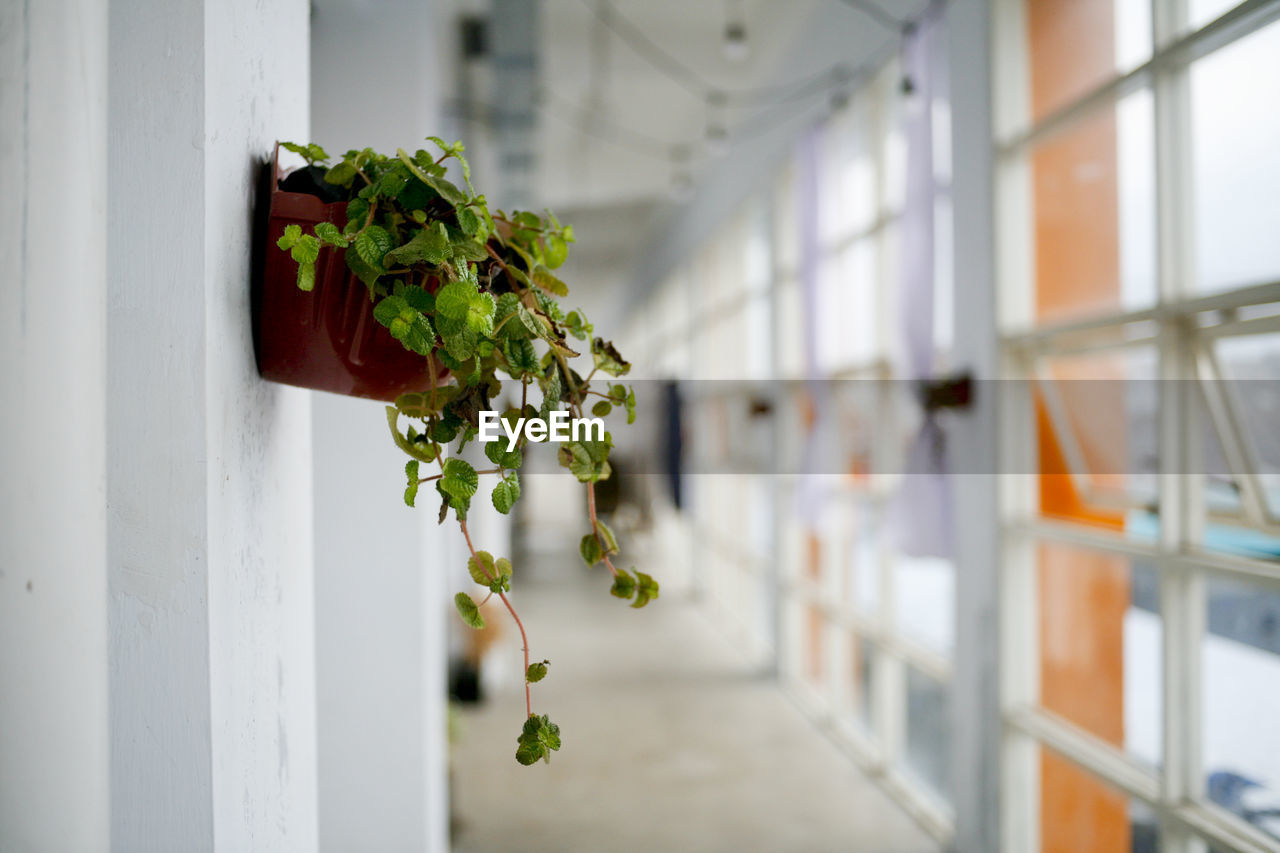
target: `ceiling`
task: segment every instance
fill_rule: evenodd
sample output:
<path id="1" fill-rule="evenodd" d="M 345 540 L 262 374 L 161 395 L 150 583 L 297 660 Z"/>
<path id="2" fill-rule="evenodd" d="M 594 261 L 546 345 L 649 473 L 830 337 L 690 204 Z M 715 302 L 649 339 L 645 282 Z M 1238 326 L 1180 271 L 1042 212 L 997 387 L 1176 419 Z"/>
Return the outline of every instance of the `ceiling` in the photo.
<path id="1" fill-rule="evenodd" d="M 632 264 L 657 215 L 669 215 L 709 172 L 730 170 L 749 139 L 784 123 L 788 115 L 828 104 L 839 89 L 849 89 L 848 70 L 892 54 L 898 34 L 885 23 L 918 15 L 924 0 L 541 0 L 537 5 L 536 92 L 532 134 L 536 151 L 529 183 L 538 207 L 548 206 L 574 225 L 579 237 L 573 273 L 599 289 L 614 284 L 618 273 Z M 483 128 L 463 122 L 463 135 L 470 140 L 488 136 L 491 150 L 502 124 L 492 120 L 495 104 L 500 108 L 504 97 L 495 71 L 479 67 L 459 92 L 474 103 L 461 105 L 460 114 L 488 107 L 490 119 Z M 745 22 L 749 55 L 738 62 L 725 55 L 724 33 L 731 14 Z M 516 0 L 458 0 L 457 9 L 482 14 Z M 708 142 L 708 124 L 725 125 L 729 142 L 718 154 Z M 713 91 L 728 93 L 728 104 L 715 107 Z M 831 73 L 844 68 L 844 79 Z M 498 168 L 491 156 L 487 167 Z"/>

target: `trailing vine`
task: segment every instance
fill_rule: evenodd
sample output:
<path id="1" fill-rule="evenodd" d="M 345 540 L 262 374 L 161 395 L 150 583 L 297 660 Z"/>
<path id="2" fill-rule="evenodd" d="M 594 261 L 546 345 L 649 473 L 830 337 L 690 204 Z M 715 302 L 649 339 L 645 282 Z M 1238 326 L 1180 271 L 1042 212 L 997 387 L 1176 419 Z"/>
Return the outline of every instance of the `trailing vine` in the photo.
<path id="1" fill-rule="evenodd" d="M 633 424 L 636 410 L 635 390 L 615 382 L 592 388 L 596 376 L 624 377 L 631 367 L 610 342 L 598 336 L 582 311 L 564 312 L 558 303 L 570 291 L 553 272 L 565 262 L 574 233 L 549 213 L 490 211 L 485 197 L 475 192 L 462 145 L 428 137 L 441 153 L 398 151 L 394 158 L 366 149 L 349 151 L 335 163 L 319 145 L 282 144 L 305 159 L 318 194 L 346 202 L 346 224 L 320 222 L 308 233 L 291 224 L 277 243 L 298 263 L 297 286 L 312 291 L 321 251 L 343 251 L 347 267 L 368 289 L 374 316 L 406 349 L 423 357 L 429 384 L 425 391 L 403 394 L 385 410 L 392 440 L 407 455 L 405 503 L 414 507 L 421 486 L 432 483 L 441 500 L 439 522 L 452 511 L 468 547 L 468 573 L 486 593 L 479 603 L 465 591 L 454 596 L 461 621 L 478 630 L 486 624 L 479 608 L 496 595 L 519 630 L 523 649 L 526 717 L 517 740 L 516 761 L 527 766 L 561 748 L 560 727 L 534 711 L 532 685 L 547 677 L 549 661 L 531 662 L 528 634 L 509 596 L 514 571 L 510 560 L 475 548 L 466 521 L 482 475 L 496 477 L 489 497 L 497 512 L 509 513 L 522 494 L 519 475 L 528 438 L 523 432 L 513 446 L 503 440 L 484 443 L 484 453 L 494 467 L 476 470 L 460 453 L 478 435 L 480 416 L 501 391 L 501 373 L 520 384 L 520 402 L 500 414 L 510 427 L 523 418 L 548 419 L 562 409 L 583 418 L 588 395 L 598 398 L 589 411 L 600 418 L 619 408 Z M 659 584 L 645 572 L 620 569 L 613 563 L 620 550 L 615 534 L 597 514 L 594 484 L 609 477 L 612 434 L 561 443 L 557 460 L 586 487 L 589 526 L 578 549 L 588 567 L 603 563 L 612 576 L 611 594 L 640 608 L 659 595 Z M 585 378 L 571 366 L 580 354 L 569 340 L 588 341 L 592 366 Z M 446 178 L 450 160 L 460 169 L 465 190 Z M 538 406 L 528 400 L 531 385 L 541 393 Z"/>

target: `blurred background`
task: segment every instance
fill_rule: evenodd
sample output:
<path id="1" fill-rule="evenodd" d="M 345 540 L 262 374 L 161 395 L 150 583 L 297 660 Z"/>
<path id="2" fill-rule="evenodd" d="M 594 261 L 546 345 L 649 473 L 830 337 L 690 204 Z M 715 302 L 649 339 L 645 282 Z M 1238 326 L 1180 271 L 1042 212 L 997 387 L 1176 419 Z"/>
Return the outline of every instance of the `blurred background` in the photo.
<path id="1" fill-rule="evenodd" d="M 4 286 L 0 301 L 0 792 L 0 850 L 448 850 L 1280 851 L 1280 111 L 1280 0 L 315 0 L 311 2 L 0 2 Z M 576 554 L 587 513 L 584 490 L 547 455 L 530 454 L 523 497 L 510 517 L 478 507 L 469 525 L 479 547 L 511 557 L 533 658 L 552 661 L 533 703 L 562 727 L 564 746 L 549 764 L 522 769 L 512 759 L 523 703 L 519 633 L 496 611 L 482 633 L 458 622 L 450 599 L 468 580 L 458 531 L 402 504 L 403 459 L 384 437 L 379 404 L 264 383 L 257 375 L 247 317 L 255 171 L 276 140 L 412 151 L 427 134 L 465 141 L 475 184 L 496 208 L 551 209 L 578 237 L 562 273 L 576 306 L 629 358 L 641 417 L 629 428 L 612 414 L 614 477 L 597 494 L 631 564 L 661 581 L 661 599 L 632 612 Z"/>

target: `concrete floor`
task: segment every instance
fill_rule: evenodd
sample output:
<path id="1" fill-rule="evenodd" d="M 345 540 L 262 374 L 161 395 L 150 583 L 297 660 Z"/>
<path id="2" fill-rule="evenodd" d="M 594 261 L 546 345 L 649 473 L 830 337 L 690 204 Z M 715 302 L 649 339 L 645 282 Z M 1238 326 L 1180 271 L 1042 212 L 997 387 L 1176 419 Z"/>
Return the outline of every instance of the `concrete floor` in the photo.
<path id="1" fill-rule="evenodd" d="M 518 766 L 513 757 L 524 708 L 517 680 L 521 652 L 510 629 L 499 652 L 513 678 L 483 706 L 465 708 L 452 759 L 456 851 L 795 851 L 935 851 L 939 848 L 900 808 L 802 717 L 772 682 L 749 670 L 688 598 L 673 593 L 637 612 L 609 595 L 606 575 L 563 569 L 577 558 L 565 557 L 542 583 L 518 583 L 512 598 L 529 630 L 534 660 L 551 659 L 549 678 L 534 687 L 534 711 L 547 714 L 562 727 L 563 746 L 548 765 Z"/>

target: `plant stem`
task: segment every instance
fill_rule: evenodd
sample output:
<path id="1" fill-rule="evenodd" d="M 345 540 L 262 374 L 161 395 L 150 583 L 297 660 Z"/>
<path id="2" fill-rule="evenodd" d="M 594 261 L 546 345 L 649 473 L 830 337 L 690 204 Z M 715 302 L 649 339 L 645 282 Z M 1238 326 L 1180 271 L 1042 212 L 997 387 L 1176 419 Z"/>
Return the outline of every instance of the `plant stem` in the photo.
<path id="1" fill-rule="evenodd" d="M 530 663 L 529 656 L 529 646 L 526 632 L 522 622 L 510 601 L 503 592 L 497 592 L 500 598 L 508 610 L 516 624 L 521 634 L 524 662 L 523 676 L 525 692 L 527 716 L 533 716 L 531 701 L 531 688 L 527 678 Z M 478 558 L 467 527 L 466 521 L 460 519 L 459 523 L 467 544 L 472 559 L 486 577 L 491 581 L 496 580 L 488 572 Z"/>
<path id="2" fill-rule="evenodd" d="M 495 468 L 474 471 L 477 475 L 496 474 L 501 474 L 503 470 L 502 468 Z M 441 474 L 435 475 L 429 477 L 421 478 L 416 481 L 419 485 L 423 483 L 429 482 L 440 479 L 445 475 L 442 472 Z"/>
<path id="3" fill-rule="evenodd" d="M 596 505 L 594 491 L 594 483 L 588 482 L 586 486 L 588 499 L 589 515 L 593 535 L 600 539 L 598 531 L 598 521 L 596 511 Z M 607 553 L 603 553 L 603 560 L 613 576 L 617 577 L 619 573 L 610 560 Z M 604 543 L 601 541 L 602 551 Z"/>

